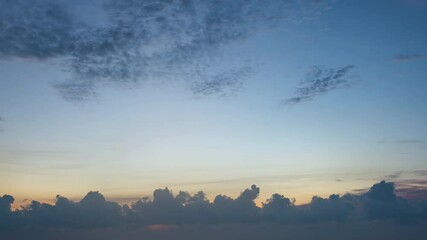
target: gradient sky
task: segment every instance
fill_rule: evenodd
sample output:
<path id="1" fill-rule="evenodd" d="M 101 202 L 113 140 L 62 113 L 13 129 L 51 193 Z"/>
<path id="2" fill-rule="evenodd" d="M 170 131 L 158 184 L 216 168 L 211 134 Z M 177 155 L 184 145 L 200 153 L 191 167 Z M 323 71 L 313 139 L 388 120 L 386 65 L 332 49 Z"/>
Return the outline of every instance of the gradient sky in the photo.
<path id="1" fill-rule="evenodd" d="M 135 43 L 113 43 L 114 50 L 97 53 L 49 47 L 35 51 L 30 43 L 47 39 L 24 36 L 18 40 L 8 40 L 6 24 L 24 25 L 24 34 L 31 26 L 18 18 L 29 1 L 20 1 L 10 8 L 10 1 L 1 0 L 6 7 L 1 16 L 6 25 L 0 25 L 0 92 L 0 193 L 12 194 L 19 202 L 29 198 L 47 201 L 59 194 L 77 199 L 90 190 L 100 190 L 107 198 L 125 201 L 149 194 L 156 188 L 167 186 L 176 191 L 181 189 L 193 192 L 204 189 L 210 198 L 219 193 L 237 196 L 240 190 L 255 183 L 262 188 L 260 200 L 265 200 L 271 193 L 280 192 L 297 199 L 297 203 L 306 203 L 315 194 L 326 196 L 332 193 L 343 193 L 367 186 L 383 178 L 416 178 L 414 170 L 427 170 L 427 13 L 427 4 L 420 0 L 305 1 L 292 3 L 279 13 L 280 1 L 271 1 L 261 12 L 242 15 L 242 19 L 260 17 L 259 22 L 241 21 L 219 24 L 217 42 L 205 42 L 189 50 L 181 49 L 187 39 L 198 35 L 199 28 L 184 30 L 171 26 L 147 31 L 161 40 L 135 37 Z M 114 12 L 129 6 L 102 7 L 105 1 L 55 1 L 77 24 L 77 43 L 103 41 L 95 29 L 107 29 L 117 17 Z M 83 60 L 83 67 L 95 67 L 93 75 L 80 74 L 74 67 Z M 133 56 L 125 62 L 114 62 L 121 50 Z M 173 55 L 178 48 L 182 63 L 167 62 L 169 54 Z M 55 24 L 33 27 L 33 31 L 54 31 Z M 167 21 L 199 19 L 165 14 Z M 114 59 L 112 64 L 89 62 L 100 57 Z M 130 69 L 133 75 L 122 79 L 113 74 Z M 8 22 L 4 11 L 8 11 L 19 20 Z M 241 31 L 242 36 L 228 37 L 224 33 Z M 222 20 L 235 14 L 220 11 Z M 153 10 L 148 17 L 159 17 L 160 13 Z M 263 14 L 275 16 L 275 20 L 263 19 Z M 324 85 L 314 85 L 319 78 Z M 151 58 L 157 54 L 168 57 Z M 115 18 L 109 20 L 109 10 Z M 85 29 L 91 29 L 86 38 Z"/>

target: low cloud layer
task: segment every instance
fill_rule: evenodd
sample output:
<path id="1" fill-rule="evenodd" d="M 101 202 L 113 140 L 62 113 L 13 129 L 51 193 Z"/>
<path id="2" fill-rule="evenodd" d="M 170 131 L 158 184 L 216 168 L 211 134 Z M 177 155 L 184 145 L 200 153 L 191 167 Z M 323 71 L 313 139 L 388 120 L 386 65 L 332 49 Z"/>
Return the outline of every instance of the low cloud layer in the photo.
<path id="1" fill-rule="evenodd" d="M 152 199 L 144 198 L 129 205 L 121 206 L 117 203 L 108 201 L 98 192 L 89 192 L 80 202 L 74 202 L 62 196 L 57 196 L 54 205 L 33 201 L 22 209 L 12 211 L 11 206 L 15 200 L 11 195 L 0 196 L 0 232 L 6 233 L 20 229 L 26 230 L 37 229 L 92 229 L 131 225 L 146 226 L 155 225 L 212 224 L 312 224 L 331 222 L 341 223 L 359 221 L 365 222 L 376 221 L 394 222 L 401 224 L 413 224 L 427 221 L 427 204 L 426 199 L 417 199 L 420 201 L 410 201 L 396 195 L 394 183 L 383 181 L 372 186 L 367 192 L 357 195 L 352 194 L 338 195 L 334 194 L 326 198 L 315 196 L 309 204 L 302 206 L 295 206 L 295 201 L 280 194 L 274 194 L 259 207 L 255 203 L 261 189 L 254 185 L 242 192 L 238 197 L 234 199 L 224 195 L 218 195 L 211 203 L 203 192 L 199 192 L 194 195 L 181 191 L 174 195 L 168 188 L 154 190 Z"/>
<path id="2" fill-rule="evenodd" d="M 204 1 L 182 0 L 131 0 L 115 1 L 105 0 L 98 8 L 99 12 L 94 13 L 94 18 L 104 19 L 100 15 L 106 18 L 102 24 L 92 24 L 82 20 L 78 13 L 72 12 L 64 0 L 0 0 L 0 58 L 28 58 L 41 60 L 54 58 L 61 61 L 64 69 L 70 73 L 70 79 L 54 85 L 66 100 L 83 100 L 93 97 L 101 86 L 109 86 L 132 87 L 139 82 L 152 79 L 185 80 L 194 93 L 203 95 L 218 94 L 226 94 L 240 89 L 244 80 L 249 76 L 251 66 L 246 64 L 240 59 L 231 63 L 224 63 L 230 57 L 224 57 L 224 48 L 249 37 L 259 28 L 282 27 L 288 23 L 311 20 L 323 11 L 328 1 L 300 0 L 275 0 L 267 2 L 259 0 L 210 0 Z"/>
<path id="3" fill-rule="evenodd" d="M 293 97 L 284 100 L 283 103 L 285 105 L 292 105 L 297 104 L 308 101 L 311 101 L 317 97 L 325 94 L 331 91 L 342 88 L 351 87 L 356 83 L 357 78 L 355 75 L 351 75 L 351 70 L 356 66 L 350 65 L 338 68 L 330 68 L 323 66 L 315 66 L 300 83 L 296 89 Z"/>

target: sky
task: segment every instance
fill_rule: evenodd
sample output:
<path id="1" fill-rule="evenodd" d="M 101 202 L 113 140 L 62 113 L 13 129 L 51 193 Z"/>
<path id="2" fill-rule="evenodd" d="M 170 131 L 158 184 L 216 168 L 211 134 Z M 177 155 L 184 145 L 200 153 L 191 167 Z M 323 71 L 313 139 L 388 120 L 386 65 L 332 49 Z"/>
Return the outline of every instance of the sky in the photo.
<path id="1" fill-rule="evenodd" d="M 167 1 L 163 0 L 84 1 L 46 0 L 0 0 L 0 195 L 8 194 L 14 197 L 13 208 L 18 208 L 34 200 L 54 204 L 58 194 L 78 202 L 88 191 L 99 191 L 109 200 L 122 204 L 134 202 L 160 188 L 169 187 L 175 194 L 182 190 L 194 194 L 202 189 L 212 202 L 219 193 L 236 198 L 254 183 L 262 189 L 254 200 L 259 207 L 276 192 L 297 200 L 296 205 L 309 204 L 314 196 L 326 198 L 331 194 L 360 193 L 382 180 L 394 181 L 397 195 L 408 198 L 426 198 L 427 142 L 427 44 L 427 4 L 421 0 L 379 0 L 375 1 L 315 0 L 268 1 L 250 0 Z"/>

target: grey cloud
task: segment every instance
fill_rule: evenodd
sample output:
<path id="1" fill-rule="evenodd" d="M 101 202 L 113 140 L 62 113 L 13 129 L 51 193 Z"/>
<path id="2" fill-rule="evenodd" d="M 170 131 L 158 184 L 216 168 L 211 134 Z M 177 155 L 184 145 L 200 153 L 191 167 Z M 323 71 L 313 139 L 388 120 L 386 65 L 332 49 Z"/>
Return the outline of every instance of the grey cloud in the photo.
<path id="1" fill-rule="evenodd" d="M 427 142 L 426 140 L 418 139 L 398 139 L 400 140 L 388 141 L 380 141 L 377 143 L 384 144 L 426 144 Z"/>
<path id="2" fill-rule="evenodd" d="M 274 194 L 260 207 L 256 206 L 255 201 L 259 196 L 260 190 L 255 184 L 244 190 L 236 199 L 223 195 L 217 195 L 211 203 L 202 191 L 192 195 L 182 190 L 175 195 L 167 188 L 154 190 L 152 201 L 147 196 L 130 205 L 121 206 L 117 203 L 108 201 L 98 192 L 89 192 L 80 202 L 74 202 L 62 196 L 57 196 L 54 205 L 33 201 L 23 209 L 11 211 L 11 205 L 14 200 L 12 196 L 6 195 L 0 198 L 0 234 L 12 232 L 16 230 L 29 231 L 40 229 L 90 229 L 107 228 L 123 226 L 175 225 L 190 224 L 316 224 L 332 222 L 341 223 L 355 221 L 363 222 L 376 221 L 392 221 L 398 223 L 414 223 L 427 221 L 427 203 L 423 201 L 410 201 L 397 195 L 393 183 L 383 181 L 374 185 L 366 192 L 358 195 L 348 194 L 341 196 L 334 194 L 328 198 L 314 197 L 309 204 L 302 206 L 296 206 L 293 200 L 279 194 Z"/>
<path id="3" fill-rule="evenodd" d="M 192 87 L 192 91 L 196 94 L 201 95 L 207 95 L 218 94 L 227 95 L 237 91 L 243 87 L 243 80 L 248 77 L 251 73 L 251 68 L 247 67 L 240 69 L 233 69 L 213 76 L 207 80 L 195 82 Z"/>
<path id="4" fill-rule="evenodd" d="M 414 173 L 421 176 L 427 176 L 427 170 L 416 170 L 412 172 Z"/>
<path id="5" fill-rule="evenodd" d="M 355 205 L 354 203 L 356 198 L 348 194 L 341 197 L 335 194 L 330 195 L 328 199 L 324 199 L 320 197 L 313 197 L 313 198 L 310 204 L 310 217 L 314 221 L 344 221 L 348 219 L 354 212 Z"/>
<path id="6" fill-rule="evenodd" d="M 268 221 L 276 222 L 281 223 L 285 223 L 292 222 L 292 218 L 294 218 L 296 214 L 295 207 L 294 202 L 295 204 L 295 199 L 291 199 L 287 198 L 282 195 L 276 193 L 271 196 L 262 206 L 262 211 L 264 218 Z"/>
<path id="7" fill-rule="evenodd" d="M 402 173 L 401 171 L 399 172 L 394 173 L 384 176 L 384 179 L 397 179 L 401 177 Z"/>
<path id="8" fill-rule="evenodd" d="M 416 60 L 427 59 L 427 54 L 400 54 L 396 56 L 395 55 L 395 59 L 399 61 L 407 61 Z"/>
<path id="9" fill-rule="evenodd" d="M 379 183 L 375 184 L 370 188 L 368 192 L 362 195 L 362 201 L 364 209 L 366 214 L 369 219 L 378 220 L 393 219 L 400 222 L 410 222 L 418 220 L 419 214 L 414 206 L 409 203 L 406 199 L 396 196 L 394 183 L 382 181 Z"/>
<path id="10" fill-rule="evenodd" d="M 242 83 L 250 74 L 250 67 L 239 60 L 236 66 L 222 64 L 225 54 L 224 48 L 230 44 L 249 37 L 259 28 L 280 26 L 284 23 L 313 18 L 324 9 L 328 1 L 318 1 L 276 0 L 267 2 L 259 0 L 237 0 L 233 1 L 221 0 L 196 1 L 192 0 L 141 0 L 106 1 L 104 10 L 109 18 L 105 25 L 91 25 L 80 21 L 77 15 L 73 15 L 63 2 L 58 0 L 0 0 L 0 56 L 4 58 L 10 57 L 44 59 L 56 57 L 60 57 L 63 67 L 71 74 L 69 79 L 54 86 L 66 100 L 77 101 L 85 100 L 94 96 L 100 86 L 119 86 L 132 87 L 139 81 L 155 80 L 160 77 L 172 80 L 186 80 L 194 93 L 204 95 L 217 94 L 221 95 L 241 89 Z M 218 69 L 217 65 L 225 65 Z"/>
<path id="11" fill-rule="evenodd" d="M 213 205 L 215 212 L 219 215 L 217 216 L 220 220 L 220 222 L 255 222 L 259 220 L 260 212 L 254 201 L 258 197 L 260 189 L 256 185 L 252 185 L 250 189 L 247 189 L 242 192 L 238 198 L 234 199 L 228 197 L 223 195 L 218 195 L 214 200 Z"/>
<path id="12" fill-rule="evenodd" d="M 41 1 L 25 0 L 0 0 L 0 57 L 7 57 L 34 58 L 42 59 L 67 54 L 72 51 L 74 39 L 73 32 L 75 26 L 73 20 L 64 7 L 57 1 L 53 1 L 45 0 Z"/>
<path id="13" fill-rule="evenodd" d="M 401 179 L 397 181 L 396 180 L 397 187 L 396 192 L 398 195 L 411 200 L 427 200 L 427 180 L 421 179 Z M 425 176 L 425 172 L 421 171 L 415 171 L 414 173 L 420 176 Z"/>
<path id="14" fill-rule="evenodd" d="M 285 105 L 292 105 L 312 100 L 317 97 L 325 94 L 336 89 L 346 87 L 351 87 L 355 84 L 357 77 L 353 75 L 349 75 L 350 71 L 356 66 L 350 65 L 335 69 L 325 67 L 323 66 L 314 66 L 312 70 L 308 73 L 304 80 L 300 82 L 300 86 L 296 88 L 295 92 L 293 97 L 284 100 L 283 103 Z"/>
<path id="15" fill-rule="evenodd" d="M 3 214 L 7 213 L 11 211 L 11 205 L 14 201 L 14 198 L 12 196 L 8 195 L 2 195 L 4 196 L 0 197 L 0 213 Z"/>
<path id="16" fill-rule="evenodd" d="M 12 211 L 11 210 L 11 206 L 14 202 L 14 198 L 10 195 L 3 195 L 0 199 L 0 231 L 9 229 L 14 226 L 15 221 L 15 217 Z"/>
<path id="17" fill-rule="evenodd" d="M 82 101 L 87 100 L 93 98 L 96 94 L 96 88 L 94 84 L 90 82 L 84 81 L 82 81 L 78 82 L 77 81 L 73 82 L 59 83 L 54 85 L 54 88 L 58 90 L 65 100 L 74 101 Z"/>

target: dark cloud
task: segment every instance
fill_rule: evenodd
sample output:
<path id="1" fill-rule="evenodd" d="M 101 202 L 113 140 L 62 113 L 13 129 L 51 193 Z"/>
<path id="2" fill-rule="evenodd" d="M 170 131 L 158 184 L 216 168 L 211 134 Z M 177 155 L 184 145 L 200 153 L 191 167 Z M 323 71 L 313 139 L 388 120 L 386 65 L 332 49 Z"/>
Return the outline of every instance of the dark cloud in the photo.
<path id="1" fill-rule="evenodd" d="M 409 61 L 416 60 L 427 59 L 427 54 L 400 54 L 396 56 L 395 59 L 399 61 Z"/>
<path id="2" fill-rule="evenodd" d="M 231 44 L 247 38 L 260 28 L 280 26 L 284 23 L 313 18 L 322 10 L 328 1 L 296 0 L 276 0 L 267 2 L 259 0 L 209 0 L 205 1 L 185 0 L 142 0 L 104 1 L 104 11 L 108 18 L 104 24 L 92 24 L 81 21 L 78 14 L 73 14 L 63 1 L 55 0 L 0 0 L 0 56 L 6 59 L 10 57 L 44 59 L 60 57 L 65 70 L 70 73 L 71 79 L 54 85 L 65 99 L 74 101 L 85 100 L 94 96 L 100 86 L 111 86 L 132 87 L 139 81 L 162 79 L 187 81 L 194 93 L 203 95 L 218 94 L 222 95 L 241 89 L 243 80 L 250 75 L 250 67 L 244 63 L 240 59 L 232 64 L 224 64 L 224 59 L 229 59 L 223 49 Z"/>
<path id="3" fill-rule="evenodd" d="M 324 199 L 320 197 L 313 197 L 313 198 L 310 204 L 310 219 L 316 222 L 321 221 L 336 221 L 338 222 L 347 220 L 352 214 L 354 214 L 355 207 L 354 203 L 355 201 L 354 197 L 348 194 L 341 197 L 341 196 L 334 194 L 330 195 L 328 199 Z"/>
<path id="4" fill-rule="evenodd" d="M 4 196 L 0 197 L 0 214 L 5 214 L 11 212 L 11 205 L 14 201 L 14 198 L 12 196 L 8 195 L 2 195 Z"/>
<path id="5" fill-rule="evenodd" d="M 3 195 L 0 199 L 0 231 L 9 229 L 12 227 L 14 227 L 15 219 L 14 213 L 11 210 L 11 206 L 14 202 L 14 198 L 12 196 L 8 195 Z"/>
<path id="6" fill-rule="evenodd" d="M 108 201 L 98 192 L 90 192 L 78 203 L 58 195 L 54 205 L 33 201 L 22 209 L 11 211 L 11 205 L 14 201 L 13 196 L 5 195 L 0 198 L 0 236 L 14 232 L 36 231 L 54 229 L 90 229 L 144 226 L 152 230 L 166 231 L 173 230 L 172 226 L 185 225 L 212 224 L 216 225 L 227 224 L 310 224 L 358 222 L 381 221 L 401 223 L 418 223 L 427 221 L 427 203 L 423 201 L 410 201 L 396 195 L 395 187 L 393 183 L 383 181 L 372 186 L 367 192 L 360 194 L 346 194 L 342 196 L 334 194 L 326 198 L 315 196 L 309 204 L 302 206 L 294 205 L 295 200 L 276 193 L 259 207 L 254 203 L 261 191 L 255 184 L 244 190 L 236 199 L 223 195 L 218 195 L 211 203 L 203 192 L 199 192 L 194 195 L 181 191 L 174 195 L 168 188 L 154 190 L 153 199 L 143 198 L 130 205 L 121 206 L 117 203 Z"/>
<path id="7" fill-rule="evenodd" d="M 310 101 L 319 96 L 340 88 L 348 87 L 352 87 L 355 83 L 357 77 L 354 75 L 349 75 L 350 71 L 356 66 L 350 65 L 335 69 L 325 67 L 323 66 L 314 66 L 312 70 L 308 73 L 304 80 L 300 82 L 300 86 L 296 90 L 294 96 L 283 101 L 283 104 L 288 105 L 292 105 L 308 101 Z"/>
<path id="8" fill-rule="evenodd" d="M 395 194 L 395 187 L 394 183 L 382 181 L 381 182 L 373 185 L 368 192 L 362 195 L 362 201 L 364 209 L 368 219 L 378 220 L 382 220 L 391 219 L 401 222 L 408 222 L 417 221 L 420 214 L 414 206 L 409 203 L 406 199 L 399 197 Z"/>
<path id="9" fill-rule="evenodd" d="M 268 221 L 283 223 L 292 222 L 292 218 L 296 215 L 295 207 L 294 202 L 295 204 L 295 199 L 291 199 L 287 198 L 282 195 L 276 193 L 271 196 L 262 206 L 262 214 L 264 218 Z"/>
<path id="10" fill-rule="evenodd" d="M 0 57 L 7 57 L 32 58 L 42 59 L 69 54 L 74 48 L 75 37 L 73 33 L 75 27 L 74 22 L 69 13 L 59 1 L 49 0 L 36 1 L 32 0 L 0 0 Z"/>

